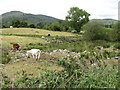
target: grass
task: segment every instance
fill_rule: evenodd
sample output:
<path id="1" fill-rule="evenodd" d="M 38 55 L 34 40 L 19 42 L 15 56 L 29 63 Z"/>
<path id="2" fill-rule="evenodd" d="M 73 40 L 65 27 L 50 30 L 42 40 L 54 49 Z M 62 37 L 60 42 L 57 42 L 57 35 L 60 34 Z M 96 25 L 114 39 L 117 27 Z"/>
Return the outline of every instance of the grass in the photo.
<path id="1" fill-rule="evenodd" d="M 44 73 L 44 69 L 49 70 L 56 71 L 60 71 L 64 69 L 63 67 L 56 65 L 58 64 L 53 64 L 48 61 L 49 60 L 45 60 L 37 61 L 38 62 L 31 60 L 33 59 L 30 59 L 26 60 L 21 60 L 14 63 L 8 64 L 7 63 L 4 67 L 4 70 L 3 70 L 6 75 L 8 75 L 9 78 L 12 79 L 17 77 L 14 77 L 19 75 L 19 77 L 21 77 L 23 73 L 22 72 L 24 69 L 26 75 L 27 73 L 28 75 L 33 74 L 32 77 L 37 77 L 43 73 Z"/>
<path id="2" fill-rule="evenodd" d="M 11 47 L 12 49 L 12 44 L 15 43 L 16 43 L 20 44 L 22 48 L 25 47 L 26 44 L 33 43 L 33 44 L 38 43 L 45 42 L 45 40 L 40 38 L 33 37 L 29 37 L 15 36 L 2 36 L 2 47 L 5 47 L 10 48 Z"/>
<path id="3" fill-rule="evenodd" d="M 118 87 L 117 79 L 118 75 L 118 66 L 116 66 L 117 62 L 112 65 L 114 66 L 107 66 L 103 65 L 99 67 L 100 66 L 87 66 L 86 62 L 85 61 L 85 66 L 80 66 L 83 65 L 77 62 L 81 59 L 73 59 L 72 57 L 70 58 L 58 59 L 58 61 L 57 61 L 60 66 L 58 67 L 54 66 L 54 64 L 50 65 L 51 64 L 45 61 L 40 62 L 42 63 L 30 61 L 25 61 L 17 62 L 13 64 L 4 67 L 8 69 L 7 71 L 11 74 L 11 73 L 12 72 L 19 70 L 20 73 L 18 73 L 19 77 L 17 77 L 18 79 L 14 81 L 15 82 L 11 84 L 10 82 L 6 81 L 3 83 L 9 83 L 2 86 L 5 87 L 9 87 L 12 85 L 14 86 L 12 87 L 27 88 L 68 88 L 66 89 L 71 88 L 114 88 Z M 32 77 L 28 74 L 36 74 L 37 71 L 37 76 L 34 76 Z M 22 71 L 22 68 L 25 72 L 26 71 L 24 75 L 21 75 Z M 12 71 L 12 69 L 10 73 L 10 68 L 11 68 L 14 70 Z M 60 72 L 56 72 L 53 70 L 56 70 Z M 41 70 L 44 72 L 43 74 L 41 71 Z M 59 67 L 62 66 L 63 66 L 63 68 Z M 87 58 L 86 61 L 88 61 Z M 15 67 L 17 69 L 14 69 Z M 32 70 L 30 71 L 31 68 Z M 32 65 L 32 68 L 31 67 Z"/>
<path id="4" fill-rule="evenodd" d="M 26 44 L 33 43 L 33 44 L 38 43 L 44 42 L 47 40 L 41 39 L 42 34 L 44 36 L 48 36 L 46 35 L 51 34 L 51 36 L 76 36 L 76 34 L 74 34 L 66 32 L 51 31 L 40 29 L 26 28 L 6 28 L 4 29 L 0 29 L 1 32 L 2 30 L 2 37 L 1 35 L 2 42 L 1 40 L 2 44 L 1 42 L 2 45 L 0 46 L 6 47 L 4 48 L 8 47 L 10 48 L 12 43 L 19 43 L 23 48 Z"/>
<path id="5" fill-rule="evenodd" d="M 21 59 L 17 58 L 18 61 L 13 63 L 7 64 L 4 65 L 2 69 L 6 76 L 7 75 L 10 79 L 15 78 L 19 79 L 12 83 L 10 80 L 6 81 L 6 78 L 3 83 L 3 87 L 11 87 L 12 84 L 15 88 L 16 87 L 21 87 L 26 88 L 24 87 L 30 88 L 34 87 L 36 88 L 40 87 L 45 88 L 58 88 L 56 87 L 63 88 L 101 88 L 99 87 L 115 88 L 117 84 L 117 78 L 118 66 L 117 68 L 118 61 L 113 59 L 107 59 L 107 57 L 113 57 L 120 54 L 118 49 L 118 51 L 117 52 L 116 48 L 112 49 L 111 46 L 115 46 L 117 42 L 107 42 L 102 40 L 100 41 L 80 41 L 81 37 L 77 36 L 77 34 L 75 34 L 64 32 L 49 31 L 45 30 L 28 28 L 14 28 L 12 29 L 9 28 L 5 29 L 0 29 L 1 30 L 3 31 L 2 38 L 2 46 L 8 48 L 12 48 L 12 43 L 18 43 L 22 46 L 20 54 L 21 53 L 25 54 L 26 50 L 34 48 L 38 48 L 42 50 L 42 52 L 45 51 L 40 60 L 36 61 L 33 61 L 32 58 L 25 59 Z M 66 49 L 73 52 L 78 52 L 80 53 L 80 57 L 76 58 L 70 57 L 64 57 L 68 54 L 63 54 L 59 53 L 51 54 L 54 56 L 49 56 L 49 52 L 56 49 Z M 3 52 L 5 53 L 4 58 L 7 61 L 6 59 L 11 59 L 11 57 L 15 57 L 20 52 L 10 52 L 9 49 L 8 49 Z M 104 51 L 102 53 L 97 50 L 93 49 L 97 46 L 102 46 L 104 47 Z M 48 36 L 46 35 L 50 33 L 53 36 L 47 37 L 50 39 L 41 39 L 42 34 L 44 36 Z M 89 61 L 93 61 L 97 64 L 96 66 L 92 66 Z M 90 51 L 90 53 L 86 53 L 82 52 L 85 50 Z M 51 42 L 48 44 L 41 44 L 47 41 Z M 106 64 L 100 62 L 101 58 Z M 55 40 L 61 41 L 60 43 Z M 117 47 L 119 50 L 119 44 Z M 96 52 L 96 57 L 94 53 L 94 52 Z M 45 53 L 46 51 L 47 53 L 46 55 Z M 75 42 L 73 41 L 76 40 Z"/>
<path id="6" fill-rule="evenodd" d="M 72 33 L 66 32 L 52 31 L 51 31 L 40 29 L 26 28 L 11 28 L 13 29 L 9 28 L 4 28 L 6 29 L 0 29 L 1 32 L 2 30 L 2 34 L 17 34 L 30 35 L 43 35 L 48 36 L 46 35 L 51 34 L 51 36 L 75 36 L 77 35 Z"/>

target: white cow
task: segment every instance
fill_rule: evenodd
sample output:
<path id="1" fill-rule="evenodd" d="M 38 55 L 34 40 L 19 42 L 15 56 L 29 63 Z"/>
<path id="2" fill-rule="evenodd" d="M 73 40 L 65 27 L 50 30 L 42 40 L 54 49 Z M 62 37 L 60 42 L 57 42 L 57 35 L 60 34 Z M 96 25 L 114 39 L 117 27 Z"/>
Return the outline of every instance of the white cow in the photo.
<path id="1" fill-rule="evenodd" d="M 10 28 L 13 28 L 13 26 L 10 26 Z"/>
<path id="2" fill-rule="evenodd" d="M 40 57 L 41 51 L 38 49 L 32 49 L 28 51 L 27 50 L 26 56 L 29 57 L 27 56 L 32 55 L 33 59 L 38 60 L 36 59 L 40 59 Z"/>

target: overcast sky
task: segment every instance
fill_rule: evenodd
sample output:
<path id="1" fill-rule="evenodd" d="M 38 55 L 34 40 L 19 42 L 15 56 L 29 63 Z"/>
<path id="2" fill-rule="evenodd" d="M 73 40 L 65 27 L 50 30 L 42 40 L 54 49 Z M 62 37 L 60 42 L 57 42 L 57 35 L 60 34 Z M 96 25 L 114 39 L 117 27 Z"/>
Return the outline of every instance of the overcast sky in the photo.
<path id="1" fill-rule="evenodd" d="M 79 7 L 79 8 L 84 10 L 91 14 L 90 19 L 102 19 L 107 18 L 118 19 L 118 3 L 120 0 L 0 0 L 0 14 L 1 14 L 11 11 L 21 11 L 25 13 L 37 14 L 41 14 L 51 16 L 56 18 L 63 19 L 63 21 L 68 14 L 67 11 L 71 10 L 70 9 L 70 7 Z"/>

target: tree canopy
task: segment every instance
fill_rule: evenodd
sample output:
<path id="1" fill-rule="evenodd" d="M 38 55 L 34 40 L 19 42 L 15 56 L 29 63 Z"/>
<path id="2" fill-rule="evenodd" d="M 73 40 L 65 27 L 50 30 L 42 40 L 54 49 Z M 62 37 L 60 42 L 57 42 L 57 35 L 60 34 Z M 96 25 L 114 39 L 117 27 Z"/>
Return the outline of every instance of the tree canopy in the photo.
<path id="1" fill-rule="evenodd" d="M 82 26 L 88 22 L 89 20 L 89 18 L 90 14 L 83 10 L 78 8 L 79 7 L 74 7 L 70 8 L 70 10 L 68 12 L 69 15 L 66 16 L 66 20 L 72 28 L 73 28 L 78 32 L 80 32 Z"/>

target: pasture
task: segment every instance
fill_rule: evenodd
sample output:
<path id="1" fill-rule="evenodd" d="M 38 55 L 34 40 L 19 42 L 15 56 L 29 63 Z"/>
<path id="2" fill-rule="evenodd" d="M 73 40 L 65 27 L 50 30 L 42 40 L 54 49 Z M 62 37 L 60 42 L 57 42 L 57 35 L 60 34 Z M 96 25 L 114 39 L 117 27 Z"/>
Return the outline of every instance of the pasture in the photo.
<path id="1" fill-rule="evenodd" d="M 29 37 L 15 36 L 2 36 L 2 46 L 8 48 L 6 47 L 10 48 L 11 47 L 13 43 L 18 43 L 22 46 L 20 47 L 24 47 L 26 44 L 33 43 L 39 43 L 44 42 L 46 41 L 40 38 L 35 38 L 37 37 L 33 38 L 35 37 Z"/>
<path id="2" fill-rule="evenodd" d="M 2 49 L 1 47 L 2 55 L 2 62 L 3 66 L 0 66 L 0 69 L 2 69 L 3 80 L 2 84 L 3 88 L 11 87 L 22 88 L 76 88 L 113 88 L 117 87 L 118 89 L 117 77 L 118 79 L 118 62 L 119 61 L 114 58 L 115 57 L 120 55 L 119 43 L 117 42 L 111 42 L 102 40 L 100 41 L 84 41 L 80 35 L 66 32 L 62 32 L 43 30 L 39 29 L 27 28 L 9 28 L 5 29 L 0 29 L 0 31 L 2 31 L 1 37 L 2 41 Z M 31 56 L 27 59 L 25 56 L 27 50 L 34 49 L 32 48 L 36 48 L 41 50 L 42 51 L 40 59 L 37 61 L 33 60 Z M 12 51 L 12 44 L 14 43 L 18 43 L 22 46 L 21 47 L 19 51 Z M 51 34 L 51 37 L 46 35 Z M 44 36 L 44 38 L 41 37 Z M 102 47 L 103 49 L 100 48 Z"/>
<path id="3" fill-rule="evenodd" d="M 47 41 L 47 40 L 41 38 L 41 36 L 48 36 L 46 35 L 51 34 L 53 36 L 74 36 L 76 35 L 71 33 L 65 32 L 51 31 L 38 29 L 28 28 L 7 28 L 5 29 L 0 29 L 0 30 L 2 33 L 1 40 L 2 38 L 2 46 L 5 47 L 11 47 L 11 44 L 14 43 L 18 43 L 22 45 L 23 46 L 27 45 L 25 44 L 34 43 L 32 44 L 36 43 L 39 43 Z"/>
<path id="4" fill-rule="evenodd" d="M 51 34 L 53 36 L 76 36 L 76 34 L 74 34 L 67 32 L 51 31 L 41 29 L 27 28 L 6 28 L 4 29 L 0 29 L 1 32 L 2 30 L 2 34 L 16 34 L 29 35 L 43 35 L 48 36 L 46 35 Z"/>

